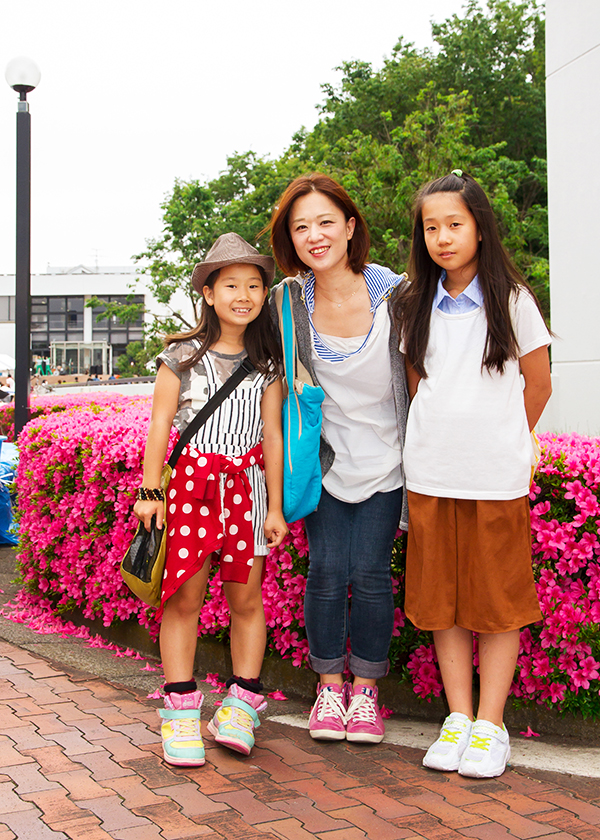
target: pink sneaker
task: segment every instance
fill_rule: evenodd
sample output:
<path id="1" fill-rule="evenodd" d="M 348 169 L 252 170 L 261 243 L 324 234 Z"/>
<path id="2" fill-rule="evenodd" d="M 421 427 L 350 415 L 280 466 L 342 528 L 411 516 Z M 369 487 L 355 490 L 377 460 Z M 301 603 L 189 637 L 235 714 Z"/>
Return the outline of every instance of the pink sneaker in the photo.
<path id="1" fill-rule="evenodd" d="M 212 719 L 208 724 L 208 728 L 217 743 L 246 755 L 250 753 L 255 742 L 254 729 L 261 725 L 257 714 L 268 707 L 263 695 L 243 689 L 235 683 L 230 686 L 228 694 L 220 707 L 216 710 Z"/>
<path id="2" fill-rule="evenodd" d="M 312 739 L 335 740 L 343 740 L 346 736 L 345 717 L 346 711 L 345 688 L 336 684 L 328 684 L 324 685 L 318 684 L 317 689 L 317 699 L 312 708 L 309 720 L 309 732 Z"/>
<path id="3" fill-rule="evenodd" d="M 200 727 L 200 711 L 203 699 L 201 690 L 184 694 L 172 693 L 166 694 L 164 698 L 165 708 L 157 710 L 159 716 L 162 720 L 161 730 L 164 758 L 167 763 L 178 766 L 202 766 L 205 762 L 205 754 Z"/>
<path id="4" fill-rule="evenodd" d="M 359 685 L 355 686 L 348 686 L 349 692 L 349 702 L 346 714 L 346 739 L 351 742 L 368 743 L 381 743 L 385 733 L 385 726 L 377 703 L 378 689 L 367 685 Z"/>

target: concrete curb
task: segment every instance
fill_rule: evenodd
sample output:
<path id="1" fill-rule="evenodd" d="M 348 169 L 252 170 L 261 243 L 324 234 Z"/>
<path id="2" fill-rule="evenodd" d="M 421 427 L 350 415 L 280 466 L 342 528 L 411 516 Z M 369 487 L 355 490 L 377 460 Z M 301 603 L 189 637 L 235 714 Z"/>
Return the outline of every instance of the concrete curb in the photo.
<path id="1" fill-rule="evenodd" d="M 509 699 L 505 714 L 505 722 L 509 731 L 518 732 L 527 730 L 528 725 L 536 732 L 572 743 L 578 741 L 590 746 L 600 746 L 600 722 L 571 715 L 563 716 L 548 707 L 535 705 L 521 706 Z M 445 702 L 438 697 L 430 703 L 418 699 L 410 687 L 398 681 L 397 675 L 391 674 L 378 682 L 380 703 L 392 709 L 394 713 L 417 720 L 440 723 L 448 713 Z M 262 673 L 263 681 L 268 690 L 278 689 L 295 695 L 310 702 L 314 696 L 316 684 L 316 675 L 307 668 L 295 668 L 291 662 L 273 653 L 265 658 Z M 86 619 L 80 613 L 74 612 L 63 617 L 79 625 L 84 625 L 105 640 L 133 649 L 147 656 L 160 659 L 159 645 L 152 642 L 146 629 L 133 621 L 126 621 L 107 628 L 100 621 Z M 198 640 L 196 655 L 196 671 L 202 674 L 208 672 L 229 675 L 232 670 L 228 644 L 209 637 Z"/>

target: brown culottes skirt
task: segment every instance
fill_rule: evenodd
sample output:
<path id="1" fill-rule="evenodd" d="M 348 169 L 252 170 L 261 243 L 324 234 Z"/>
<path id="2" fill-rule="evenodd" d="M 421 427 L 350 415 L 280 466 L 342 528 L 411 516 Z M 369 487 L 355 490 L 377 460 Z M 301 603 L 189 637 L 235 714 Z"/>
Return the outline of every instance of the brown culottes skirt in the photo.
<path id="1" fill-rule="evenodd" d="M 530 512 L 528 496 L 510 500 L 472 500 L 443 498 L 423 495 L 408 491 L 409 525 L 406 570 L 406 584 L 405 613 L 415 626 L 424 630 L 450 629 L 455 625 L 480 633 L 496 633 L 507 632 L 542 619 L 532 573 Z"/>

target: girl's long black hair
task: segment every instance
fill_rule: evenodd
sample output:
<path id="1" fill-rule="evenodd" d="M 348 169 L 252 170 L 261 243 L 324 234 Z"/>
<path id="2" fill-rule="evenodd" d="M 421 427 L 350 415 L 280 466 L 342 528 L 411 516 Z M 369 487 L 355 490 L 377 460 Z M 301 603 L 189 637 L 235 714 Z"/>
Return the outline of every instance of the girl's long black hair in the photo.
<path id="1" fill-rule="evenodd" d="M 270 315 L 267 297 L 265 299 L 260 314 L 247 325 L 244 335 L 244 345 L 250 360 L 258 371 L 266 375 L 278 370 L 281 360 L 281 350 Z M 215 309 L 203 300 L 201 304 L 200 316 L 197 326 L 192 330 L 165 336 L 164 341 L 165 347 L 173 343 L 188 341 L 197 338 L 202 345 L 191 357 L 179 363 L 178 370 L 183 371 L 191 369 L 219 339 L 221 335 L 220 324 Z M 221 270 L 217 269 L 208 276 L 204 284 L 212 290 Z M 268 287 L 267 278 L 261 266 L 256 266 L 260 272 L 264 289 Z"/>
<path id="2" fill-rule="evenodd" d="M 460 175 L 453 173 L 428 183 L 418 192 L 413 209 L 414 216 L 412 242 L 408 271 L 410 284 L 395 304 L 394 311 L 397 328 L 404 341 L 406 356 L 416 373 L 423 378 L 427 376 L 424 361 L 428 343 L 433 301 L 442 269 L 431 258 L 426 247 L 422 215 L 422 207 L 425 199 L 436 193 L 457 193 L 473 216 L 481 236 L 478 254 L 477 274 L 483 297 L 487 324 L 487 335 L 481 366 L 503 374 L 507 360 L 518 358 L 518 344 L 512 323 L 509 304 L 511 297 L 526 289 L 540 308 L 534 293 L 513 264 L 499 237 L 495 216 L 485 192 L 475 179 L 464 173 Z"/>

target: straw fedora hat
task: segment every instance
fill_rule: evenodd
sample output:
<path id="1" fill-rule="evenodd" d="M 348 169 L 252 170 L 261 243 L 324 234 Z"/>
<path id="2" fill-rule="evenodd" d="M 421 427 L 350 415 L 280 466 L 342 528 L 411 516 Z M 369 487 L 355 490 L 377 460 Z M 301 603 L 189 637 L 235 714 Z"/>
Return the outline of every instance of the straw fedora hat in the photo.
<path id="1" fill-rule="evenodd" d="M 275 272 L 275 264 L 272 257 L 261 254 L 236 233 L 231 232 L 222 235 L 218 238 L 207 254 L 205 260 L 195 266 L 192 277 L 192 284 L 196 291 L 201 292 L 207 278 L 213 271 L 234 264 L 248 264 L 260 266 L 264 270 L 269 286 L 273 280 Z"/>

